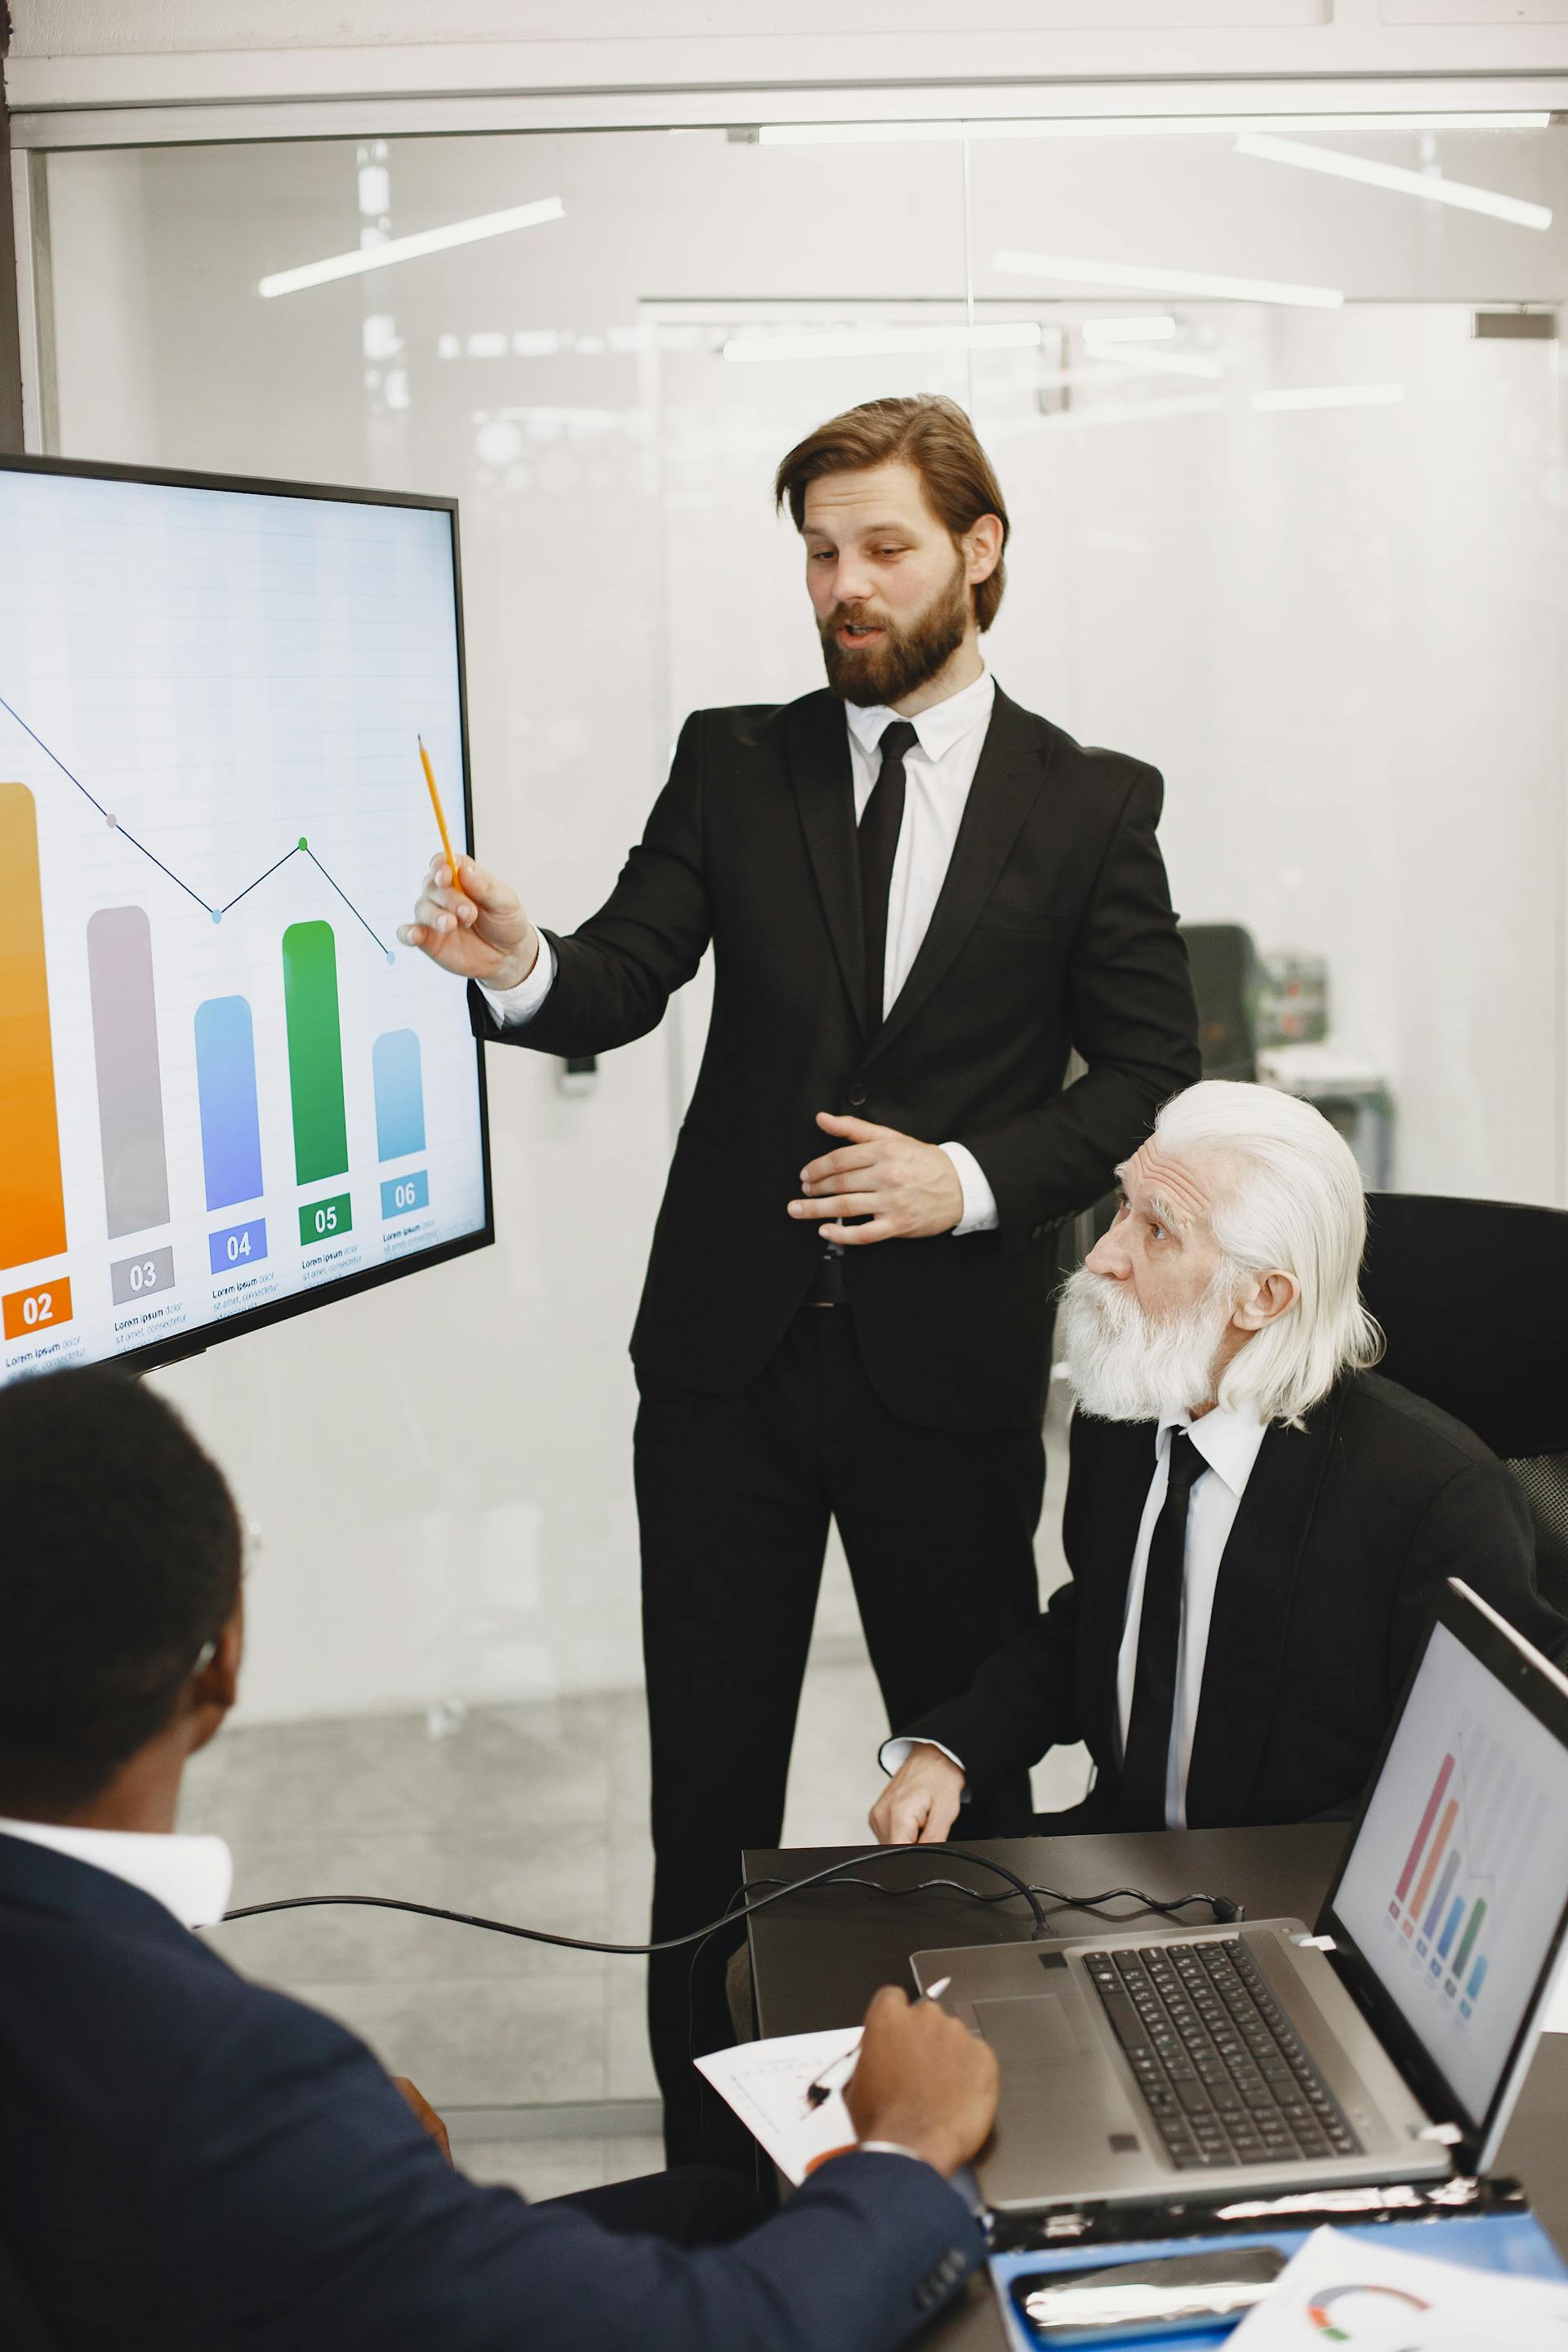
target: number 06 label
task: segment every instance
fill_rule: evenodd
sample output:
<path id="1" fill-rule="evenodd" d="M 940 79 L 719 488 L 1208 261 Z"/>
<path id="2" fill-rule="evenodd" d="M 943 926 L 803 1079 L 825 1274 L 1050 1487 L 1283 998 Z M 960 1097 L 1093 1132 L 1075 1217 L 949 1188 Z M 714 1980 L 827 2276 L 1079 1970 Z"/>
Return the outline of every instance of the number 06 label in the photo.
<path id="1" fill-rule="evenodd" d="M 59 1277 L 50 1282 L 5 1296 L 0 1305 L 3 1314 L 4 1337 L 7 1341 L 47 1333 L 58 1325 L 70 1322 L 72 1311 L 69 1278 Z"/>

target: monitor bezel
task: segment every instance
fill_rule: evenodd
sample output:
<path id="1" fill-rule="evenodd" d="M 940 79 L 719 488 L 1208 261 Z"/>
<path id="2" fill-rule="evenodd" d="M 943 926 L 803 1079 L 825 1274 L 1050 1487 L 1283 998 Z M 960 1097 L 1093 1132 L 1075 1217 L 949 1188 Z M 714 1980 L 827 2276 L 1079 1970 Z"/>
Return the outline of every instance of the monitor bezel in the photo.
<path id="1" fill-rule="evenodd" d="M 1317 1934 L 1332 1939 L 1334 1969 L 1371 2023 L 1380 2042 L 1436 2124 L 1456 2126 L 1462 2159 L 1478 2170 L 1490 2163 L 1539 2037 L 1543 2006 L 1568 1958 L 1568 1889 L 1564 1889 L 1556 1927 L 1485 2112 L 1476 2116 L 1443 2073 L 1378 1976 L 1337 1910 L 1337 1898 L 1412 1691 L 1439 1626 L 1450 1633 L 1568 1748 L 1568 1678 L 1462 1580 L 1448 1579 L 1435 1604 L 1317 1922 Z"/>
<path id="2" fill-rule="evenodd" d="M 162 487 L 416 509 L 447 516 L 451 545 L 463 813 L 469 854 L 475 849 L 458 499 L 448 496 L 132 465 L 25 453 L 0 452 L 0 470 Z M 204 1354 L 209 1349 L 494 1244 L 495 1228 L 487 1082 L 483 1043 L 474 1036 L 484 1212 L 483 1223 L 474 1231 L 289 1296 L 132 1349 L 89 1354 L 77 1361 L 121 1367 L 134 1376 Z M 0 1387 L 14 1379 L 37 1376 L 27 1366 L 10 1372 L 0 1360 Z"/>

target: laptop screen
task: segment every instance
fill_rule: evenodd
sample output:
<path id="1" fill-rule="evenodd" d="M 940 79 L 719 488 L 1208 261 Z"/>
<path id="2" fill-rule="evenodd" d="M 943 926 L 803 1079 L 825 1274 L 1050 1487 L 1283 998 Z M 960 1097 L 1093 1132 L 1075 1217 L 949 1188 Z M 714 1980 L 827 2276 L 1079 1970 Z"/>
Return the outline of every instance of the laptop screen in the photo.
<path id="1" fill-rule="evenodd" d="M 1562 1922 L 1568 1883 L 1568 1748 L 1440 1621 L 1434 1629 L 1331 1902 L 1335 1916 L 1439 2074 L 1479 2126 L 1490 2108 Z"/>

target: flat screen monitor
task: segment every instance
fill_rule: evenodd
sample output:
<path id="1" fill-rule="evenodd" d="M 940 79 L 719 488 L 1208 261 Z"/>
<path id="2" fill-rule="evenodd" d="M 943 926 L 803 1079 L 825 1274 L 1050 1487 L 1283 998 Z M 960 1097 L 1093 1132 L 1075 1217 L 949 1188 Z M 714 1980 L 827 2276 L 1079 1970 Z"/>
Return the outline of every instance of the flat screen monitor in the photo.
<path id="1" fill-rule="evenodd" d="M 456 848 L 472 845 L 455 501 L 7 457 L 0 467 L 0 1379 L 111 1358 L 145 1369 L 489 1243 L 493 1235 L 484 1078 L 461 988 L 395 939 L 439 836 L 417 750 L 427 746 Z"/>

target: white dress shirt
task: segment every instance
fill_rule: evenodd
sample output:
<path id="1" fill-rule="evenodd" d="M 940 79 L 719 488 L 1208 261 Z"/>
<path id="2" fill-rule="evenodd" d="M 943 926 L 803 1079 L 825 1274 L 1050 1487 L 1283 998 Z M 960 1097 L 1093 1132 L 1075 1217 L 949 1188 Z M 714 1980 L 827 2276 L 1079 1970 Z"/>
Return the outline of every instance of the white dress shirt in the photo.
<path id="1" fill-rule="evenodd" d="M 1185 1535 L 1183 1597 L 1171 1743 L 1167 1765 L 1164 1824 L 1171 1829 L 1186 1827 L 1185 1795 L 1220 1562 L 1268 1425 L 1254 1415 L 1217 1407 L 1194 1422 L 1184 1412 L 1163 1417 L 1156 1433 L 1154 1467 L 1142 1512 L 1129 1578 L 1123 1631 L 1118 1659 L 1116 1740 L 1119 1762 L 1124 1751 L 1131 1711 L 1143 1591 L 1153 1530 L 1166 1497 L 1171 1433 L 1183 1429 L 1210 1466 L 1190 1489 Z M 883 1742 L 879 1758 L 888 1773 L 896 1772 L 916 1743 L 902 1738 Z M 963 1759 L 942 1748 L 963 1769 Z"/>
<path id="2" fill-rule="evenodd" d="M 41 1845 L 120 1878 L 158 1900 L 189 1928 L 216 1925 L 228 1906 L 234 1865 L 228 1845 L 219 1837 L 118 1832 L 0 1818 L 0 1834 Z"/>
<path id="3" fill-rule="evenodd" d="M 905 807 L 890 879 L 883 1005 L 890 1010 L 919 952 L 942 887 L 993 711 L 995 687 L 988 670 L 979 679 L 912 719 L 918 740 L 905 759 Z M 900 716 L 888 707 L 846 704 L 857 824 L 863 814 L 879 770 L 881 733 Z M 993 1190 L 973 1154 L 959 1142 L 942 1144 L 958 1173 L 964 1205 L 954 1234 L 994 1229 L 999 1220 Z M 535 1013 L 553 985 L 556 960 L 543 938 L 532 973 L 511 991 L 481 990 L 499 1020 L 505 1024 L 525 1022 Z"/>

